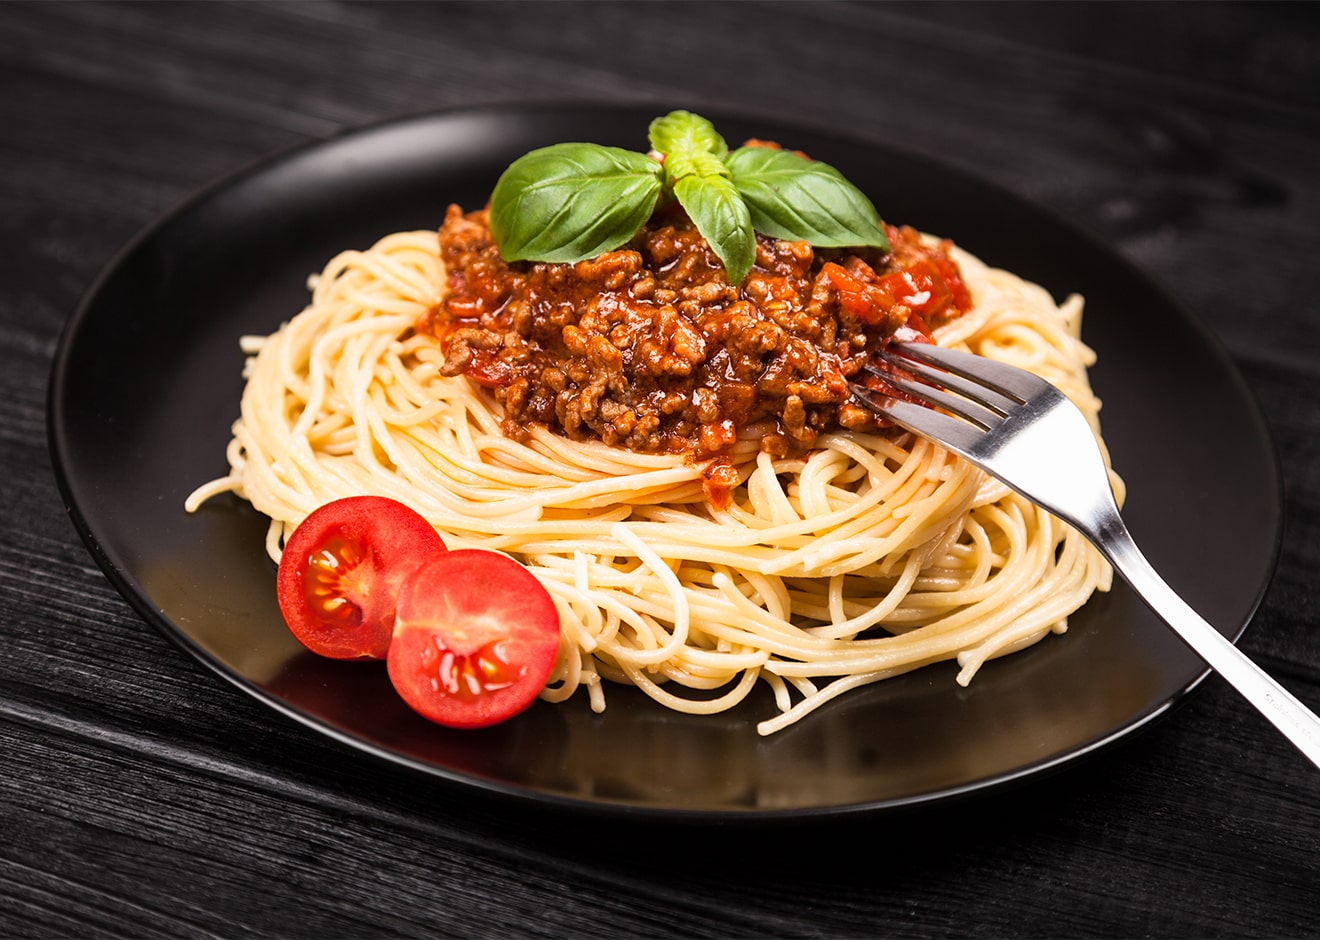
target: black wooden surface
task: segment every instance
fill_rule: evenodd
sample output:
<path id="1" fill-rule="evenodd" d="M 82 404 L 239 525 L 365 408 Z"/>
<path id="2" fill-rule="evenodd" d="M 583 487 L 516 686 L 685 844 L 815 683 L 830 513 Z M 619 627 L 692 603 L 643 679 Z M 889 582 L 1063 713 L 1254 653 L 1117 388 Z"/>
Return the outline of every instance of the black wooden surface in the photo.
<path id="1" fill-rule="evenodd" d="M 537 99 L 665 102 L 773 115 L 892 143 L 971 171 L 1069 217 L 1147 271 L 1218 335 L 1262 404 L 1282 462 L 1288 518 L 1276 577 L 1241 646 L 1315 709 L 1320 703 L 1320 7 L 1304 4 L 894 4 L 890 3 L 168 4 L 7 3 L 0 8 L 0 496 L 8 523 L 0 554 L 0 936 L 774 935 L 779 936 L 1314 936 L 1320 933 L 1320 777 L 1216 676 L 1156 725 L 1076 768 L 1021 788 L 933 812 L 794 826 L 652 826 L 553 813 L 420 779 L 305 730 L 223 683 L 146 625 L 115 592 L 84 549 L 61 504 L 45 442 L 46 379 L 62 326 L 99 271 L 140 230 L 201 186 L 279 150 L 386 117 L 476 103 Z"/>

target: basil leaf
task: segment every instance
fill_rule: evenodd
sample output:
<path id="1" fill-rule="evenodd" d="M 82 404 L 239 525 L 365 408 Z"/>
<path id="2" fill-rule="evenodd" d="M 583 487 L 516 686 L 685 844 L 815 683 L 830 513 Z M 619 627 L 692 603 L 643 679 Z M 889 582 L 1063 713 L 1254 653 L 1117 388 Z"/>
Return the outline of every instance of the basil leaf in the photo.
<path id="1" fill-rule="evenodd" d="M 722 159 L 728 152 L 727 144 L 710 121 L 703 117 L 684 110 L 677 110 L 653 120 L 649 126 L 649 139 L 652 149 L 666 155 L 708 153 Z"/>
<path id="2" fill-rule="evenodd" d="M 722 263 L 731 284 L 740 285 L 755 262 L 756 238 L 748 209 L 731 180 L 722 176 L 687 175 L 674 185 L 674 195 Z"/>
<path id="3" fill-rule="evenodd" d="M 815 247 L 841 247 L 874 246 L 887 250 L 889 245 L 877 212 L 865 195 L 828 164 L 809 160 L 793 152 L 763 147 L 742 147 L 730 154 L 726 162 L 732 172 L 733 181 L 748 206 L 755 229 L 773 238 L 806 241 Z"/>
<path id="4" fill-rule="evenodd" d="M 715 155 L 701 152 L 685 153 L 680 152 L 667 156 L 664 165 L 664 175 L 667 185 L 671 186 L 682 178 L 690 176 L 731 178 L 731 172 L 724 162 Z"/>
<path id="5" fill-rule="evenodd" d="M 625 244 L 649 219 L 662 188 L 663 169 L 658 162 L 642 153 L 587 143 L 565 143 L 534 150 L 515 161 L 503 172 L 490 197 L 490 223 L 493 236 L 504 259 L 570 263 L 591 258 Z"/>

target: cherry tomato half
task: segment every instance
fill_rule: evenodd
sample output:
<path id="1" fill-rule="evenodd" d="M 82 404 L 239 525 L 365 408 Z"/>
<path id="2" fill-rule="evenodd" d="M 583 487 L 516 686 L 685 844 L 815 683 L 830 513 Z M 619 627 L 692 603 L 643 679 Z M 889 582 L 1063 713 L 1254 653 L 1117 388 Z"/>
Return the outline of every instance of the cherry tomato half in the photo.
<path id="1" fill-rule="evenodd" d="M 312 652 L 335 659 L 384 659 L 389 648 L 395 623 L 395 601 L 402 581 L 414 568 L 447 549 L 442 539 L 426 520 L 404 504 L 384 497 L 361 496 L 335 500 L 315 510 L 297 527 L 285 546 L 277 576 L 277 595 L 282 614 L 293 635 Z"/>
<path id="2" fill-rule="evenodd" d="M 415 711 L 440 724 L 457 728 L 479 728 L 498 723 L 528 708 L 544 687 L 557 659 L 560 637 L 559 614 L 546 588 L 522 565 L 499 553 L 478 549 L 459 549 L 436 556 L 412 572 L 399 593 L 394 638 L 387 656 L 389 677 L 400 695 Z"/>

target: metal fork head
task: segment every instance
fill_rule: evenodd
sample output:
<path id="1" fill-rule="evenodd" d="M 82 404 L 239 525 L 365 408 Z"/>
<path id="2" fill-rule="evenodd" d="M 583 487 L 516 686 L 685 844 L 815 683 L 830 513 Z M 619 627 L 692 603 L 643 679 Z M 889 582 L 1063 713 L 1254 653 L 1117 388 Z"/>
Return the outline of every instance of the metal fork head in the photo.
<path id="1" fill-rule="evenodd" d="M 887 367 L 867 366 L 867 371 L 880 380 L 880 389 L 853 383 L 854 399 L 875 413 L 962 456 L 1049 511 L 1086 532 L 1093 532 L 1117 514 L 1103 457 L 1088 420 L 1058 388 L 1024 369 L 971 354 L 923 343 L 894 343 L 879 355 Z"/>
<path id="2" fill-rule="evenodd" d="M 856 384 L 853 393 L 860 402 L 901 425 L 964 456 L 1089 538 L 1145 601 L 1164 619 L 1185 642 L 1224 677 L 1320 768 L 1320 719 L 1278 682 L 1264 673 L 1169 587 L 1139 551 L 1118 513 L 1102 452 L 1089 422 L 1080 410 L 1055 387 L 1023 370 L 964 353 L 926 345 L 896 344 L 884 358 L 897 373 L 880 369 L 880 377 L 895 390 L 930 405 L 888 397 Z"/>

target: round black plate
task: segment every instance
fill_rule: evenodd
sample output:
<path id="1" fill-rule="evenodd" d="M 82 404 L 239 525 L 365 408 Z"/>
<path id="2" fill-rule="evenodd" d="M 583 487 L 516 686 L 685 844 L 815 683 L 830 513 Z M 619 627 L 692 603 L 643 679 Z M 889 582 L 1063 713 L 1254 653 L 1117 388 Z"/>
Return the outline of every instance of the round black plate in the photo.
<path id="1" fill-rule="evenodd" d="M 652 109 L 515 106 L 418 116 L 360 130 L 277 157 L 208 189 L 143 234 L 103 273 L 67 327 L 53 369 L 49 412 L 52 458 L 75 524 L 107 576 L 142 616 L 242 690 L 340 741 L 458 783 L 572 807 L 669 816 L 805 816 L 906 806 L 965 794 L 1052 768 L 1123 736 L 1165 710 L 1205 675 L 1204 666 L 1121 585 L 1085 606 L 1066 634 L 984 667 L 969 689 L 954 684 L 954 668 L 937 666 L 853 693 L 767 740 L 756 736 L 754 722 L 772 712 L 764 697 L 717 718 L 675 715 L 630 689 L 610 688 L 608 711 L 594 716 L 583 698 L 556 706 L 541 703 L 503 726 L 479 732 L 450 732 L 413 715 L 393 694 L 382 666 L 332 663 L 303 652 L 283 626 L 275 601 L 274 567 L 263 553 L 264 519 L 235 498 L 217 498 L 192 517 L 182 509 L 188 491 L 225 471 L 224 452 L 242 389 L 239 335 L 271 332 L 305 305 L 305 278 L 342 248 L 365 247 L 392 230 L 437 227 L 448 204 L 483 205 L 501 169 L 526 150 L 558 141 L 587 140 L 643 150 Z M 1085 337 L 1101 356 L 1092 374 L 1114 463 L 1130 486 L 1124 517 L 1157 570 L 1227 636 L 1236 637 L 1250 618 L 1273 571 L 1281 528 L 1281 496 L 1274 451 L 1254 401 L 1230 362 L 1207 332 L 1115 254 L 1018 198 L 985 182 L 897 151 L 761 121 L 710 114 L 729 141 L 771 137 L 834 164 L 871 196 L 886 218 L 950 237 L 982 258 L 1044 284 L 1059 298 L 1074 290 L 1086 296 Z"/>

